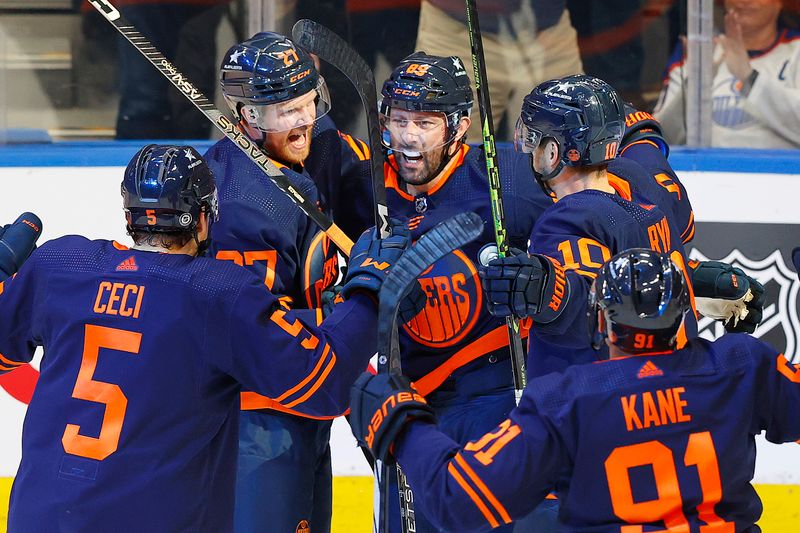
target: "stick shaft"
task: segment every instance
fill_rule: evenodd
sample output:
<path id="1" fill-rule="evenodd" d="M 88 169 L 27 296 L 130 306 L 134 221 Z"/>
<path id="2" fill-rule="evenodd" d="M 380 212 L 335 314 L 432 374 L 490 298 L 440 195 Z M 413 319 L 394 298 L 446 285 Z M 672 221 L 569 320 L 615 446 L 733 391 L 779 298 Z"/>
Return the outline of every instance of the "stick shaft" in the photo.
<path id="1" fill-rule="evenodd" d="M 489 93 L 487 87 L 486 66 L 476 4 L 476 0 L 465 0 L 468 30 L 478 103 L 481 119 L 483 141 L 489 186 L 490 199 L 495 233 L 495 237 L 499 257 L 505 257 L 509 247 L 507 233 L 505 227 L 505 217 L 502 199 L 502 190 L 499 174 Z M 506 318 L 509 339 L 514 383 L 517 403 L 526 384 L 525 358 L 526 356 L 521 339 L 519 322 L 513 315 Z"/>

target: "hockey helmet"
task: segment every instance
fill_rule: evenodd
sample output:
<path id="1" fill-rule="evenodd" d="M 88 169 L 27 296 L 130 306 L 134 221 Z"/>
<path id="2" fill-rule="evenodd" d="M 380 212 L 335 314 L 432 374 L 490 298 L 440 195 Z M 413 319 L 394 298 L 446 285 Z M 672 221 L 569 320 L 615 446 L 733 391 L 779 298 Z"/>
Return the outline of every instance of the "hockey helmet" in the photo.
<path id="1" fill-rule="evenodd" d="M 599 349 L 604 339 L 627 353 L 668 351 L 674 349 L 678 332 L 686 312 L 691 308 L 689 290 L 683 273 L 666 255 L 644 248 L 632 248 L 616 255 L 601 267 L 590 291 L 588 302 L 589 323 L 595 349 Z"/>
<path id="2" fill-rule="evenodd" d="M 330 110 L 330 99 L 327 88 L 310 55 L 284 36 L 273 32 L 260 32 L 247 40 L 230 48 L 225 55 L 220 70 L 220 83 L 225 101 L 237 119 L 245 118 L 247 122 L 264 132 L 286 131 L 312 123 Z"/>
<path id="3" fill-rule="evenodd" d="M 193 231 L 196 227 L 201 212 L 207 212 L 210 224 L 217 219 L 217 195 L 213 174 L 197 151 L 189 146 L 166 145 L 162 146 L 151 144 L 138 151 L 126 168 L 121 187 L 128 232 L 138 231 L 160 233 L 181 233 Z"/>
<path id="4" fill-rule="evenodd" d="M 461 118 L 470 116 L 473 104 L 473 95 L 471 85 L 463 63 L 457 56 L 434 56 L 421 52 L 415 52 L 400 62 L 383 85 L 381 93 L 380 110 L 383 143 L 389 149 L 399 149 L 399 138 L 400 133 L 408 126 L 404 120 L 391 120 L 391 109 L 402 109 L 408 111 L 442 113 L 445 119 L 446 133 L 440 143 L 424 146 L 426 151 L 448 144 L 455 139 Z"/>
<path id="5" fill-rule="evenodd" d="M 624 131 L 625 123 L 622 101 L 613 88 L 601 79 L 586 75 L 574 75 L 541 83 L 524 98 L 515 133 L 515 146 L 518 151 L 532 153 L 544 139 L 554 139 L 559 147 L 560 162 L 556 170 L 540 178 L 545 181 L 557 175 L 564 166 L 587 166 L 607 163 L 616 157 Z"/>

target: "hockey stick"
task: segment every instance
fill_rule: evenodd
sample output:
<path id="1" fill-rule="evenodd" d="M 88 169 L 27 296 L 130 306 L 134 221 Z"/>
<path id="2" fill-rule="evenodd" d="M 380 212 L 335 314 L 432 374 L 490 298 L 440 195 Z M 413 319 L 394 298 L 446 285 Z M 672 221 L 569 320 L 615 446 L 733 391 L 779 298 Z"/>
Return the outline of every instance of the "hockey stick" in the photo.
<path id="1" fill-rule="evenodd" d="M 486 85 L 487 81 L 485 60 L 475 0 L 466 0 L 466 15 L 478 103 L 482 124 L 483 143 L 488 177 L 490 197 L 494 226 L 498 257 L 506 257 L 509 248 L 508 238 L 505 226 L 505 217 L 494 136 L 494 129 L 491 111 L 489 93 Z M 506 318 L 508 333 L 516 401 L 518 405 L 526 382 L 525 358 L 526 354 L 521 341 L 519 321 L 513 315 Z"/>
<path id="2" fill-rule="evenodd" d="M 108 0 L 89 0 L 92 5 L 147 59 L 229 139 L 257 165 L 281 191 L 285 193 L 303 212 L 325 232 L 341 251 L 348 255 L 353 243 L 342 230 L 313 203 L 301 193 L 283 173 L 276 167 L 265 153 L 243 133 L 222 113 L 180 72 L 139 31 L 123 18 L 119 11 Z"/>
<path id="3" fill-rule="evenodd" d="M 410 249 L 406 251 L 392 268 L 381 288 L 379 299 L 378 330 L 378 372 L 401 372 L 400 355 L 396 317 L 400 303 L 411 285 L 420 275 L 434 263 L 451 252 L 466 245 L 480 236 L 483 230 L 483 222 L 478 214 L 466 212 L 454 216 L 437 225 L 421 237 Z M 388 533 L 388 468 L 378 460 L 374 469 L 376 485 L 374 515 L 374 531 L 381 533 Z M 398 463 L 397 470 L 403 532 L 416 532 L 415 517 L 413 507 L 413 494 Z"/>
<path id="4" fill-rule="evenodd" d="M 295 23 L 292 29 L 292 39 L 299 46 L 316 55 L 342 72 L 354 86 L 361 100 L 366 116 L 370 154 L 370 168 L 372 180 L 375 212 L 375 220 L 381 239 L 389 235 L 389 226 L 387 202 L 382 158 L 378 155 L 382 153 L 380 130 L 374 75 L 371 69 L 360 55 L 343 39 L 326 27 L 311 20 L 303 19 Z"/>

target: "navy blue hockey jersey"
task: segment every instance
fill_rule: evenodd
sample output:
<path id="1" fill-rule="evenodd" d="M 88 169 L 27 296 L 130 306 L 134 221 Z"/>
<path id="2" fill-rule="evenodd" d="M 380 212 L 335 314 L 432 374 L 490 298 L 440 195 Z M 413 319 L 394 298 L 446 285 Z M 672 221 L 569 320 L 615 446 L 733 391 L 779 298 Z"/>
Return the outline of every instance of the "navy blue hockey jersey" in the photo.
<path id="1" fill-rule="evenodd" d="M 385 166 L 388 205 L 391 216 L 407 217 L 413 238 L 418 237 L 440 222 L 460 212 L 472 211 L 480 215 L 484 222 L 484 232 L 479 239 L 452 253 L 436 263 L 418 279 L 428 296 L 427 307 L 401 328 L 400 340 L 403 372 L 415 381 L 416 388 L 424 395 L 437 388 L 454 370 L 475 361 L 474 365 L 487 364 L 487 354 L 495 354 L 498 360 L 509 358 L 508 337 L 505 321 L 491 316 L 487 311 L 477 271 L 478 253 L 482 245 L 495 242 L 485 162 L 482 149 L 463 145 L 445 169 L 443 179 L 427 192 L 413 196 L 406 192 L 393 168 L 392 158 Z M 524 250 L 535 219 L 552 203 L 530 176 L 528 156 L 501 148 L 498 156 L 509 243 Z"/>
<path id="2" fill-rule="evenodd" d="M 659 147 L 651 141 L 640 140 L 625 147 L 617 158 L 610 163 L 608 169 L 610 182 L 617 184 L 621 187 L 626 187 L 619 180 L 626 182 L 634 201 L 652 203 L 660 208 L 679 232 L 681 240 L 685 244 L 691 241 L 694 235 L 695 228 L 693 210 L 686 190 Z"/>
<path id="3" fill-rule="evenodd" d="M 304 302 L 302 275 L 305 255 L 318 229 L 287 195 L 271 182 L 264 172 L 228 139 L 221 139 L 203 155 L 215 177 L 219 198 L 219 219 L 212 227 L 211 255 L 218 259 L 232 261 L 255 272 L 272 292 L 290 298 L 292 302 Z M 312 179 L 277 162 L 273 161 L 299 191 L 313 202 L 318 202 L 317 191 Z"/>
<path id="4" fill-rule="evenodd" d="M 657 206 L 650 203 L 634 203 L 623 188 L 616 188 L 616 194 L 595 190 L 585 190 L 562 198 L 539 218 L 532 232 L 529 251 L 553 258 L 565 269 L 569 285 L 568 298 L 555 297 L 548 305 L 562 312 L 558 318 L 547 324 L 535 323 L 531 329 L 527 371 L 530 376 L 562 371 L 569 365 L 595 361 L 598 356 L 591 346 L 587 317 L 587 299 L 590 286 L 600 267 L 614 255 L 628 248 L 643 247 L 667 254 L 686 273 L 687 260 L 679 235 L 667 217 Z M 696 334 L 696 319 L 690 313 L 678 337 L 681 344 Z"/>
<path id="5" fill-rule="evenodd" d="M 636 532 L 663 531 L 732 533 L 761 531 L 755 524 L 763 509 L 751 482 L 755 465 L 755 435 L 765 430 L 767 439 L 778 444 L 800 439 L 800 418 L 792 407 L 800 404 L 800 365 L 793 365 L 768 345 L 746 334 L 728 334 L 713 342 L 693 339 L 685 349 L 663 355 L 637 356 L 571 367 L 564 372 L 530 380 L 518 407 L 494 430 L 462 447 L 437 430 L 435 425 L 414 420 L 395 443 L 395 453 L 415 494 L 415 504 L 431 521 L 448 531 L 482 531 L 527 515 L 555 485 L 560 502 L 558 532 Z"/>
<path id="6" fill-rule="evenodd" d="M 374 302 L 362 295 L 342 303 L 320 327 L 303 322 L 281 306 L 260 279 L 244 269 L 213 259 L 131 250 L 115 243 L 70 236 L 47 242 L 32 255 L 18 274 L 0 285 L 0 371 L 7 371 L 30 361 L 37 346 L 44 346 L 41 375 L 25 418 L 22 441 L 22 461 L 12 489 L 9 519 L 9 532 L 154 531 L 232 532 L 234 487 L 238 441 L 240 386 L 261 392 L 282 405 L 313 416 L 339 416 L 348 405 L 349 388 L 374 351 L 363 339 L 376 337 Z"/>

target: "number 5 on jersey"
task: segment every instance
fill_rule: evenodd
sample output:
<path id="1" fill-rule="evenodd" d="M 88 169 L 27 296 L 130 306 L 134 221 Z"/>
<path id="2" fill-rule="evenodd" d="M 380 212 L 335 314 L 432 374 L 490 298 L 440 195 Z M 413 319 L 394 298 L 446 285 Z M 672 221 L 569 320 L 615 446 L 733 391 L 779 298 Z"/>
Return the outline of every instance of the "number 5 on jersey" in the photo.
<path id="1" fill-rule="evenodd" d="M 81 426 L 74 424 L 67 424 L 62 439 L 63 450 L 70 454 L 97 460 L 105 459 L 117 450 L 127 407 L 127 398 L 118 385 L 95 380 L 93 376 L 96 369 L 101 348 L 123 352 L 135 355 L 139 353 L 141 342 L 141 333 L 119 329 L 86 324 L 85 329 L 83 355 L 72 397 L 78 399 L 104 404 L 105 409 L 99 437 L 91 437 L 80 434 Z"/>

